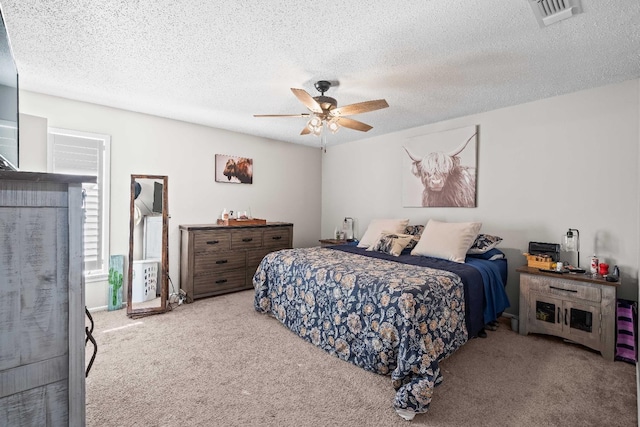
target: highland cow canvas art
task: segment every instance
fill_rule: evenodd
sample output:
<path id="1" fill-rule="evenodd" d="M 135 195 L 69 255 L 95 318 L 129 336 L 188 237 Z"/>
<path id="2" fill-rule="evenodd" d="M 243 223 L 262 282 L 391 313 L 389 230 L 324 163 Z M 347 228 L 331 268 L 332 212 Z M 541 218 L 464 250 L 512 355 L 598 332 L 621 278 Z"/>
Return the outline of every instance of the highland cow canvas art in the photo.
<path id="1" fill-rule="evenodd" d="M 478 126 L 469 126 L 463 128 L 425 135 L 409 139 L 402 145 L 403 207 L 476 207 L 477 145 Z"/>

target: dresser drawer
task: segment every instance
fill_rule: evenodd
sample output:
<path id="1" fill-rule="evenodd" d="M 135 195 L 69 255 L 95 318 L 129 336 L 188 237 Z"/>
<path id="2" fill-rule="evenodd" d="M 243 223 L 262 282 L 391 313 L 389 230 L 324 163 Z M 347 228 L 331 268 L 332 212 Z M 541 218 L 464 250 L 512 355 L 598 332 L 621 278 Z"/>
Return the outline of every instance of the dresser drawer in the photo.
<path id="1" fill-rule="evenodd" d="M 263 248 L 261 249 L 252 250 L 247 252 L 247 269 L 252 269 L 255 273 L 255 270 L 262 260 L 266 255 L 275 250 L 271 248 Z"/>
<path id="2" fill-rule="evenodd" d="M 211 295 L 234 289 L 240 289 L 245 288 L 246 270 L 242 269 L 238 269 L 219 273 L 219 274 L 197 277 L 194 280 L 194 292 L 196 295 L 203 296 Z"/>
<path id="3" fill-rule="evenodd" d="M 209 252 L 223 250 L 229 250 L 231 247 L 231 237 L 230 233 L 222 231 L 201 231 L 193 234 L 194 244 L 194 252 L 196 253 Z"/>
<path id="4" fill-rule="evenodd" d="M 597 302 L 601 302 L 601 291 L 600 287 L 592 286 L 582 283 L 577 283 L 570 280 L 557 279 L 553 279 L 541 276 L 533 276 L 527 275 L 525 280 L 529 282 L 529 290 L 551 295 L 564 296 L 572 296 L 570 297 L 590 301 Z"/>
<path id="5" fill-rule="evenodd" d="M 273 248 L 288 248 L 290 244 L 291 238 L 291 228 L 287 227 L 280 227 L 276 228 L 265 229 L 263 235 L 263 246 Z"/>
<path id="6" fill-rule="evenodd" d="M 262 237 L 263 229 L 244 229 L 242 230 L 234 230 L 230 232 L 231 238 L 231 249 L 235 250 L 257 248 L 262 246 Z"/>
<path id="7" fill-rule="evenodd" d="M 195 258 L 194 267 L 194 273 L 196 276 L 205 275 L 216 274 L 220 272 L 236 269 L 244 269 L 246 260 L 245 252 L 223 251 L 215 251 L 210 253 L 201 254 Z"/>

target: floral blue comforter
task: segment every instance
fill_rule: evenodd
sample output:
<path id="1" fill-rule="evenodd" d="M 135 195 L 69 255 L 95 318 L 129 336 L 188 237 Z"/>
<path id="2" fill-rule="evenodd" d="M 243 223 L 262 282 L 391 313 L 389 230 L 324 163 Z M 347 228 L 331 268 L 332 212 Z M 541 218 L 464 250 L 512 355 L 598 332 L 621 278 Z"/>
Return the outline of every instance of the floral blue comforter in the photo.
<path id="1" fill-rule="evenodd" d="M 344 360 L 351 362 L 369 371 L 391 376 L 396 391 L 394 406 L 398 412 L 420 413 L 428 411 L 434 388 L 442 380 L 439 363 L 467 341 L 468 335 L 464 320 L 465 312 L 464 286 L 458 275 L 444 270 L 405 264 L 324 248 L 311 248 L 283 250 L 269 254 L 263 259 L 254 276 L 255 299 L 254 304 L 257 311 L 271 314 L 299 336 Z"/>

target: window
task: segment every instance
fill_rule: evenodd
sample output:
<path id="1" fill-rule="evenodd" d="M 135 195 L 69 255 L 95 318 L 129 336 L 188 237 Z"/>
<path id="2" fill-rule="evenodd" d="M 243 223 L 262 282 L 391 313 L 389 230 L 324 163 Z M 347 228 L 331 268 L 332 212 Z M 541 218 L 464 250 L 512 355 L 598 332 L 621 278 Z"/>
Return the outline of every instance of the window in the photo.
<path id="1" fill-rule="evenodd" d="M 90 281 L 106 280 L 108 275 L 109 251 L 109 204 L 110 136 L 63 129 L 48 128 L 48 171 L 56 173 L 97 176 L 97 183 L 83 184 L 85 207 L 84 238 L 84 268 L 85 280 Z"/>
<path id="2" fill-rule="evenodd" d="M 2 167 L 2 160 L 7 161 L 14 170 L 18 167 L 18 143 L 17 145 L 18 133 L 16 123 L 0 119 L 0 170 Z"/>

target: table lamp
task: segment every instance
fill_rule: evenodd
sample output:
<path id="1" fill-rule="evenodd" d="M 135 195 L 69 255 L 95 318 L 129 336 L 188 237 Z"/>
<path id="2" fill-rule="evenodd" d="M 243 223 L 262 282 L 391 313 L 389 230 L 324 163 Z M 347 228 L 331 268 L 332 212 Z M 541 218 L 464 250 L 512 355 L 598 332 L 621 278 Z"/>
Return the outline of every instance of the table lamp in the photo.
<path id="1" fill-rule="evenodd" d="M 345 217 L 344 221 L 343 222 L 343 230 L 345 233 L 345 237 L 347 241 L 353 241 L 354 239 L 354 222 L 353 218 L 349 217 Z"/>
<path id="2" fill-rule="evenodd" d="M 577 266 L 576 264 L 577 269 L 580 269 L 580 258 L 579 260 L 580 252 L 580 246 L 579 231 L 576 229 L 571 229 L 571 227 L 563 237 L 562 244 L 562 250 L 570 252 L 575 251 L 577 252 Z"/>

